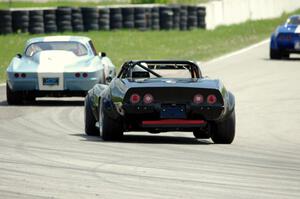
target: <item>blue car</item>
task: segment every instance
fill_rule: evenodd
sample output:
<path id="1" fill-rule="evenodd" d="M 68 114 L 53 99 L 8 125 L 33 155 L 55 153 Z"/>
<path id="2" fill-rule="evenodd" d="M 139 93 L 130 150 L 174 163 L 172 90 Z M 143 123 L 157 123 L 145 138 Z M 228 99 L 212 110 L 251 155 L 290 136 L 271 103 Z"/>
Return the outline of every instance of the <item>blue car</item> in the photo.
<path id="1" fill-rule="evenodd" d="M 103 53 L 97 53 L 91 39 L 87 37 L 75 36 L 49 36 L 45 37 L 33 38 L 27 41 L 24 52 L 14 57 L 7 69 L 7 100 L 8 104 L 20 104 L 26 100 L 34 101 L 36 97 L 46 97 L 83 96 L 96 84 L 100 83 L 104 84 L 115 76 L 116 72 L 115 66 L 107 56 Z"/>
<path id="2" fill-rule="evenodd" d="M 293 53 L 299 53 L 300 55 L 300 15 L 294 15 L 290 17 L 289 17 L 284 25 L 279 26 L 276 30 L 272 35 L 271 37 L 270 50 L 270 59 L 276 59 L 289 58 L 290 54 Z"/>

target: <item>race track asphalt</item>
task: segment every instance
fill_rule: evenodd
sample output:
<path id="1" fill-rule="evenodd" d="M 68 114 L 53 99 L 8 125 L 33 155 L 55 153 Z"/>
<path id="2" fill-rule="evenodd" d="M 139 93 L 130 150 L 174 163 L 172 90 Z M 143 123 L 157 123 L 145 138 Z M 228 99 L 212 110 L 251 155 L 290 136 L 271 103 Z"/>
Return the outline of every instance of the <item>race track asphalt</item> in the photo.
<path id="1" fill-rule="evenodd" d="M 139 198 L 148 199 L 163 198 L 222 198 L 269 199 L 300 198 L 300 58 L 294 58 L 290 60 L 272 61 L 268 59 L 268 44 L 263 44 L 242 53 L 212 62 L 204 63 L 202 67 L 204 75 L 222 79 L 229 90 L 236 95 L 237 126 L 236 137 L 232 145 L 216 145 L 210 140 L 195 140 L 191 133 L 175 132 L 155 135 L 144 133 L 127 133 L 123 142 L 104 142 L 99 138 L 85 136 L 83 126 L 83 98 L 41 99 L 35 105 L 29 104 L 22 106 L 8 106 L 5 99 L 5 87 L 0 87 L 0 198 L 102 198 L 126 198 L 130 199 Z"/>

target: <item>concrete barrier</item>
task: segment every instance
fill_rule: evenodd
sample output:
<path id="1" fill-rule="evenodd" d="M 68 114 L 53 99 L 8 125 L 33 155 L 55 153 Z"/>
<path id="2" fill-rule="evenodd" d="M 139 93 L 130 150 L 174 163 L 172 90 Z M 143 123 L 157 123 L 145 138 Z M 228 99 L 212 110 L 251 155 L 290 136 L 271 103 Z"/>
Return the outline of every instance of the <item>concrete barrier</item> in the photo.
<path id="1" fill-rule="evenodd" d="M 248 20 L 253 20 L 275 18 L 281 16 L 285 12 L 291 12 L 295 10 L 300 8 L 300 0 L 212 0 L 207 3 L 198 5 L 206 7 L 206 29 L 213 29 L 221 25 L 228 25 L 240 23 L 244 22 Z"/>

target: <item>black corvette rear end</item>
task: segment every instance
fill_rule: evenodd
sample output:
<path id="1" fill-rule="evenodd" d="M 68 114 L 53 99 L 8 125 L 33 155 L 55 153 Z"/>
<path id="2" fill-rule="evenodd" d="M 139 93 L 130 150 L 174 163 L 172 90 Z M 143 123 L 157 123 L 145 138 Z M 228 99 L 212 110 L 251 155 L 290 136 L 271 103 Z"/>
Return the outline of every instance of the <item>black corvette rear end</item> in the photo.
<path id="1" fill-rule="evenodd" d="M 224 105 L 222 95 L 217 90 L 209 89 L 178 87 L 170 87 L 165 86 L 161 87 L 145 87 L 128 89 L 123 102 L 123 107 L 125 115 L 126 125 L 127 129 L 133 131 L 157 130 L 158 131 L 192 131 L 206 126 L 208 120 L 218 120 L 224 111 Z"/>
<path id="2" fill-rule="evenodd" d="M 220 80 L 203 78 L 199 68 L 195 63 L 187 61 L 138 61 L 136 62 L 128 62 L 124 64 L 118 76 L 107 86 L 99 85 L 94 87 L 89 93 L 86 99 L 86 118 L 92 118 L 92 122 L 86 120 L 86 124 L 95 124 L 98 120 L 99 126 L 99 131 L 92 127 L 86 125 L 86 133 L 89 135 L 100 135 L 105 140 L 116 140 L 122 138 L 123 132 L 134 131 L 147 131 L 151 133 L 157 133 L 169 131 L 188 131 L 193 132 L 196 138 L 212 138 L 215 143 L 230 143 L 233 141 L 235 129 L 234 102 L 234 96 L 226 90 Z M 173 71 L 180 77 L 167 77 Z M 190 75 L 188 78 L 183 76 L 187 71 Z M 137 67 L 142 69 L 134 70 Z M 167 74 L 165 77 L 160 74 Z M 88 115 L 89 112 L 94 114 Z"/>

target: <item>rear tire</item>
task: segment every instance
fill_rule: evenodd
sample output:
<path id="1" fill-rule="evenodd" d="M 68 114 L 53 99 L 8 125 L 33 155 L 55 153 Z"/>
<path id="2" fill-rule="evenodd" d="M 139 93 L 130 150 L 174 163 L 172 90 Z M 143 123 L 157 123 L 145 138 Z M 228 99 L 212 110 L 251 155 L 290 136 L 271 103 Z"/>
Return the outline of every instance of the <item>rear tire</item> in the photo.
<path id="1" fill-rule="evenodd" d="M 283 59 L 289 59 L 290 58 L 290 54 L 288 53 L 283 53 L 282 56 Z"/>
<path id="2" fill-rule="evenodd" d="M 209 139 L 211 137 L 209 133 L 210 132 L 205 131 L 197 130 L 192 132 L 194 133 L 193 134 L 196 139 Z"/>
<path id="3" fill-rule="evenodd" d="M 282 56 L 279 50 L 270 49 L 270 59 L 273 59 L 278 60 L 282 58 Z"/>
<path id="4" fill-rule="evenodd" d="M 21 92 L 12 91 L 7 82 L 6 85 L 6 89 L 7 103 L 10 105 L 19 105 L 23 103 L 23 96 Z"/>
<path id="5" fill-rule="evenodd" d="M 235 135 L 235 111 L 233 111 L 226 119 L 221 122 L 216 123 L 211 126 L 212 128 L 211 127 L 212 133 L 211 131 L 212 136 L 212 140 L 217 144 L 230 144 L 233 142 Z"/>
<path id="6" fill-rule="evenodd" d="M 104 141 L 118 141 L 122 139 L 123 135 L 123 127 L 121 122 L 113 119 L 108 116 L 103 109 L 102 104 L 100 105 L 99 103 L 99 127 L 100 135 Z"/>
<path id="7" fill-rule="evenodd" d="M 91 136 L 100 136 L 99 131 L 95 125 L 96 124 L 96 120 L 92 112 L 90 104 L 88 97 L 87 95 L 85 98 L 85 112 L 84 117 L 85 127 L 85 131 L 86 135 Z"/>

